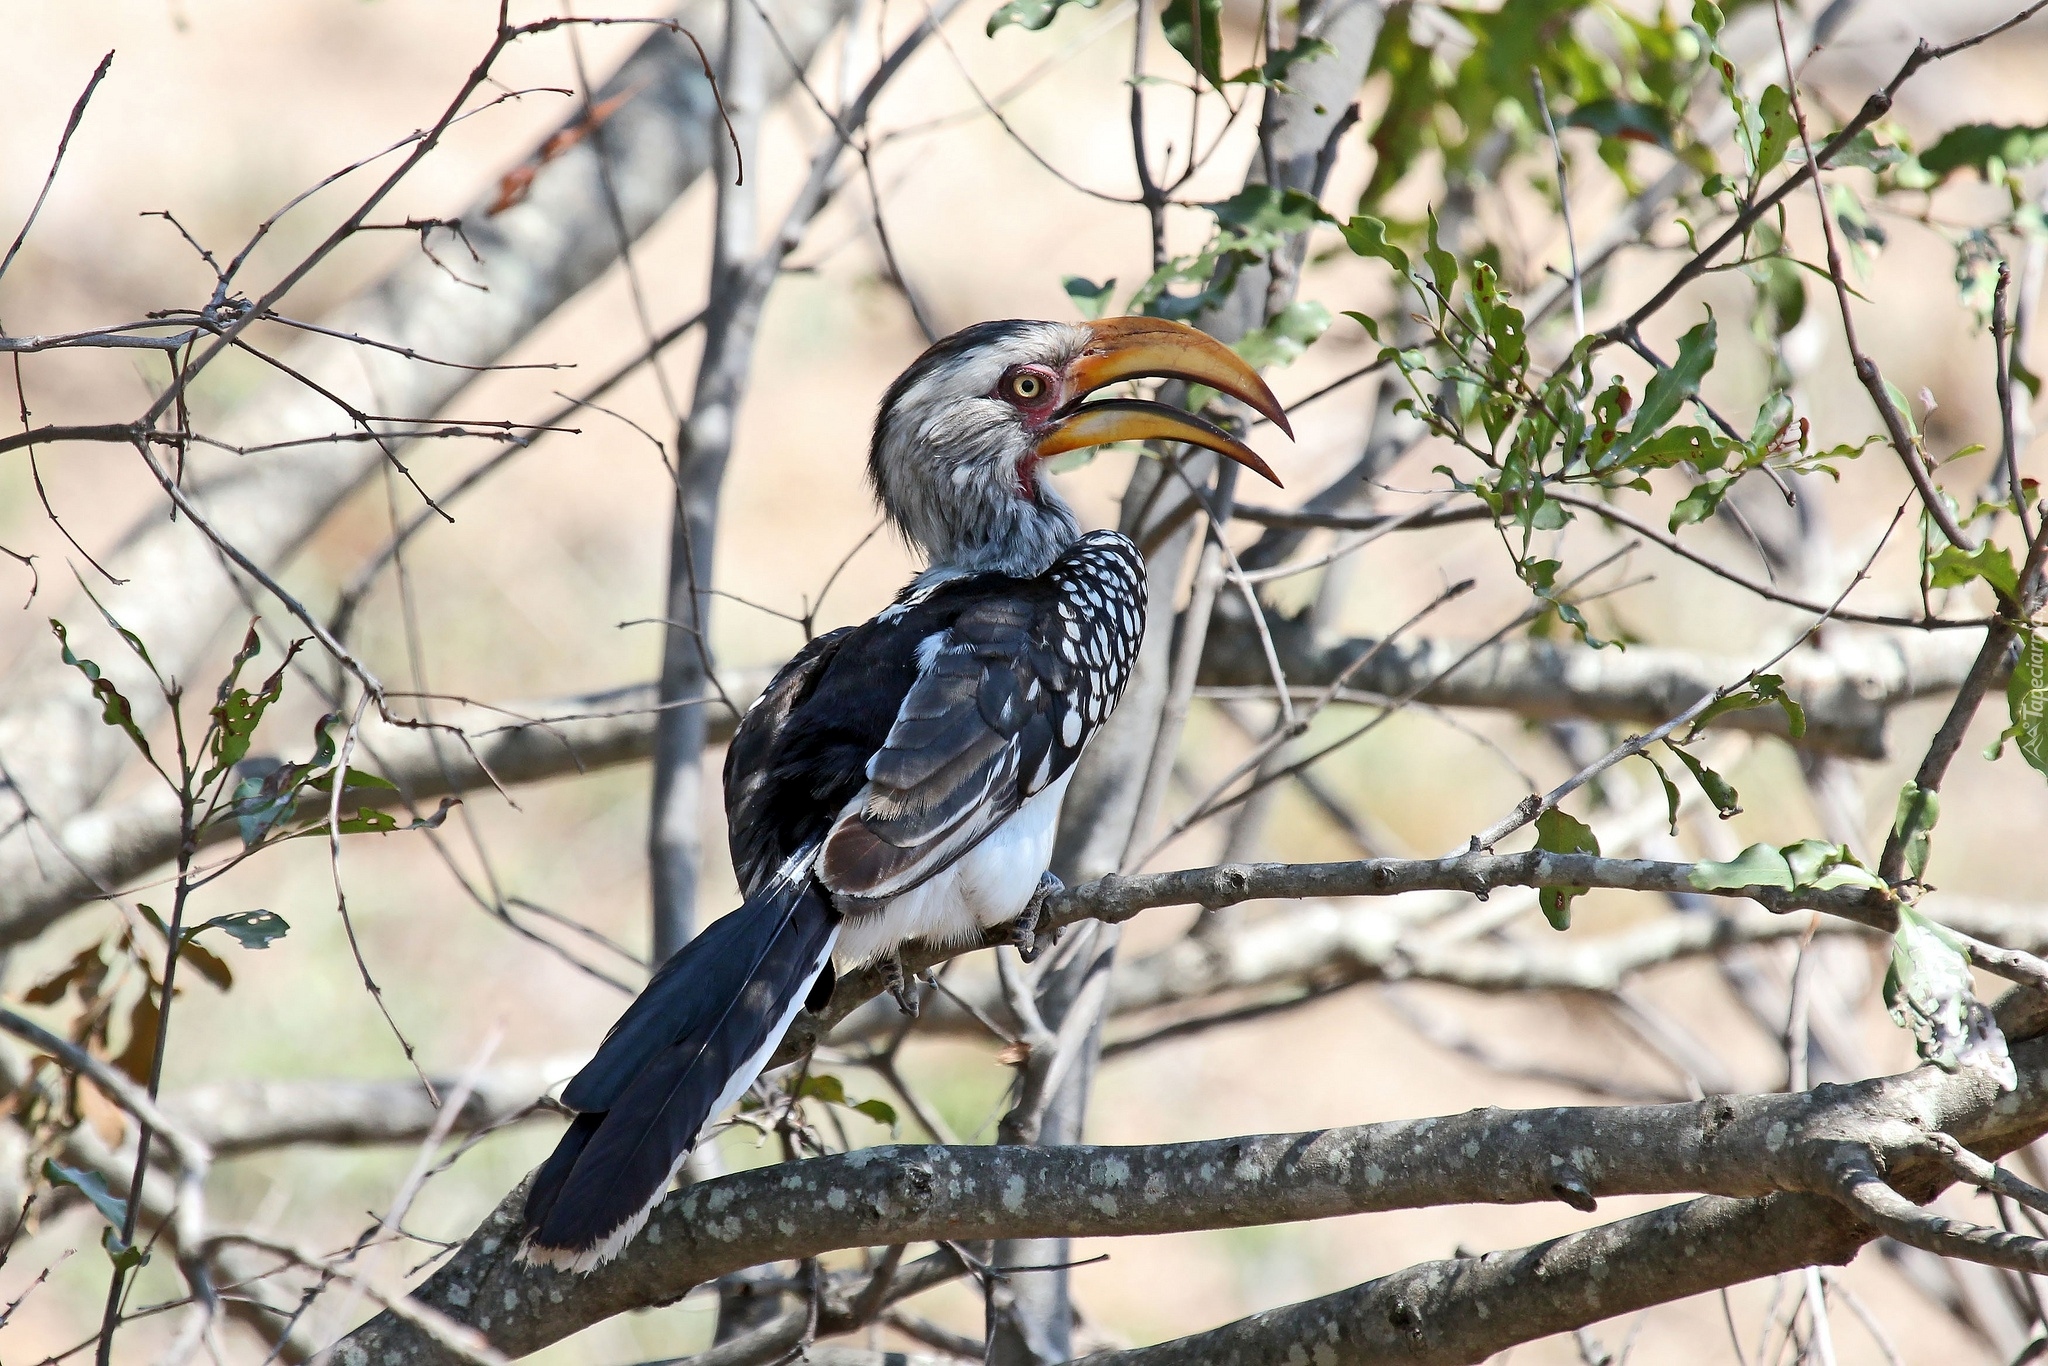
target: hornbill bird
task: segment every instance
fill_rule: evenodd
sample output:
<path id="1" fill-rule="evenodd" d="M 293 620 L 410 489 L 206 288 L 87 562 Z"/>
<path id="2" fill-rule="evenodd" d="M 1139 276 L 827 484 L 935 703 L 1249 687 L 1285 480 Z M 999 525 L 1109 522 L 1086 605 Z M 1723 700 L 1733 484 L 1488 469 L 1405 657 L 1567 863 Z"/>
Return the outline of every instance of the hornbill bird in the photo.
<path id="1" fill-rule="evenodd" d="M 1185 324 L 1136 316 L 1081 324 L 1010 320 L 975 324 L 933 345 L 886 391 L 873 432 L 868 473 L 885 514 L 929 565 L 873 620 L 819 636 L 783 668 L 744 716 L 726 754 L 724 784 L 733 860 L 746 900 L 663 963 L 560 1098 L 576 1118 L 528 1188 L 522 1256 L 583 1272 L 614 1258 L 642 1227 L 706 1125 L 751 1085 L 800 1009 L 829 1000 L 835 973 L 881 960 L 905 1005 L 899 949 L 914 939 L 963 946 L 1008 921 L 1019 948 L 1033 949 L 1039 908 L 1060 885 L 1048 870 L 1060 807 L 1077 758 L 1117 704 L 1139 649 L 1145 622 L 1145 576 L 1137 546 L 1113 530 L 1081 534 L 1074 512 L 1048 484 L 1042 462 L 1061 453 L 1118 441 L 1163 440 L 1208 447 L 1279 483 L 1253 450 L 1209 420 L 1153 401 L 1085 398 L 1112 383 L 1144 377 L 1184 379 L 1238 398 L 1288 432 L 1286 415 L 1258 375 L 1226 347 Z"/>

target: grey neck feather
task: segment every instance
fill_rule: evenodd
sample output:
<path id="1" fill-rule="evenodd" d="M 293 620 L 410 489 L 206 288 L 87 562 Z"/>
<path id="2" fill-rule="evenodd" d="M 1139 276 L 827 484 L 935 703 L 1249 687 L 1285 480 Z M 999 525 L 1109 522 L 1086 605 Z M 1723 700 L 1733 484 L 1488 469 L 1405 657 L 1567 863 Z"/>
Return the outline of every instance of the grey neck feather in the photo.
<path id="1" fill-rule="evenodd" d="M 1016 473 L 1034 441 L 1013 407 L 989 395 L 1008 366 L 1029 360 L 1058 369 L 1088 340 L 1083 329 L 1056 323 L 981 324 L 939 344 L 901 377 L 885 399 L 870 458 L 871 477 L 886 514 L 929 562 L 919 585 L 981 571 L 1027 578 L 1041 574 L 1081 533 L 1073 511 L 1035 467 L 1031 473 L 1034 497 L 1019 492 Z"/>

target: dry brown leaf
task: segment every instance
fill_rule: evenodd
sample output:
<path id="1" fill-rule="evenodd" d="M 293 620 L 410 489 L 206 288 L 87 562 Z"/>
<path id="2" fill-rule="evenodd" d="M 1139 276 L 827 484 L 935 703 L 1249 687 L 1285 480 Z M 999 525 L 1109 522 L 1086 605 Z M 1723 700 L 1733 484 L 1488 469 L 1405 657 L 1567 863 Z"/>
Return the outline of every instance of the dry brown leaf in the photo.
<path id="1" fill-rule="evenodd" d="M 487 216 L 495 216 L 525 201 L 539 169 L 588 137 L 645 87 L 643 81 L 591 107 L 582 118 L 552 135 L 543 143 L 533 158 L 507 172 L 501 179 L 498 195 L 487 210 Z"/>
<path id="2" fill-rule="evenodd" d="M 120 1148 L 129 1121 L 125 1110 L 109 1098 L 88 1078 L 82 1078 L 77 1090 L 78 1106 L 81 1117 L 108 1148 Z"/>

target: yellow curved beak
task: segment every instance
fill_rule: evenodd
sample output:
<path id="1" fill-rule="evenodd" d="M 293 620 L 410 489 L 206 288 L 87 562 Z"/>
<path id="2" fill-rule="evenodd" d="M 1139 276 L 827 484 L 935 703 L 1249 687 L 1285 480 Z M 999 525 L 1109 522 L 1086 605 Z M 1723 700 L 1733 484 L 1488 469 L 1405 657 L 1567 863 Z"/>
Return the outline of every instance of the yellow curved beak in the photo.
<path id="1" fill-rule="evenodd" d="M 1086 395 L 1116 382 L 1139 378 L 1172 378 L 1203 385 L 1240 399 L 1293 438 L 1285 411 L 1255 370 L 1222 343 L 1185 324 L 1153 317 L 1123 317 L 1090 323 L 1091 342 L 1067 368 L 1066 381 L 1072 399 L 1035 449 L 1040 458 L 1119 441 L 1169 440 L 1200 446 L 1228 457 L 1279 486 L 1281 481 L 1255 451 L 1211 421 L 1166 405 L 1142 400 L 1121 399 L 1082 404 Z"/>

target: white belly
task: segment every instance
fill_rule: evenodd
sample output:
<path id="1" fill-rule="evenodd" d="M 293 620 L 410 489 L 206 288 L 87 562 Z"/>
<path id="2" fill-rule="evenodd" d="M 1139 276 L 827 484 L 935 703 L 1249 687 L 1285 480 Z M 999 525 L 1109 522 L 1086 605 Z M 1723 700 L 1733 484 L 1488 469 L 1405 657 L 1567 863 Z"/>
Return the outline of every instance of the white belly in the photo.
<path id="1" fill-rule="evenodd" d="M 1023 911 L 1049 866 L 1063 797 L 1074 770 L 1070 768 L 943 872 L 876 910 L 844 921 L 833 957 L 840 970 L 850 970 L 886 955 L 908 941 L 923 939 L 951 948 L 979 941 L 985 929 L 1010 921 Z"/>

